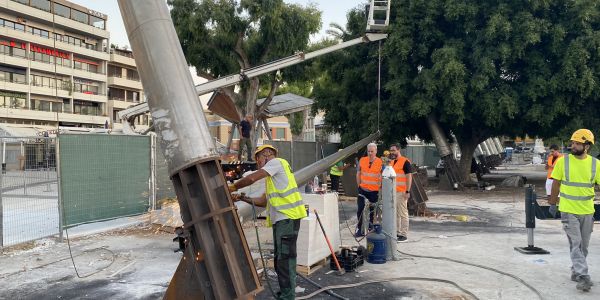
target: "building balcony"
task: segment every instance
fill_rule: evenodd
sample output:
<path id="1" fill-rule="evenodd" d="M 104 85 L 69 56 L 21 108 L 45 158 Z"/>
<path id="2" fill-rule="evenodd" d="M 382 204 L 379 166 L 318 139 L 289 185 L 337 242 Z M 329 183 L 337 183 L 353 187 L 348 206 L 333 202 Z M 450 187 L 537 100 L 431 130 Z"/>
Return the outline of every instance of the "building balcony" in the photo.
<path id="1" fill-rule="evenodd" d="M 44 86 L 40 86 L 30 85 L 29 88 L 30 93 L 40 95 L 52 96 L 56 97 L 65 98 L 71 98 L 70 91 L 62 89 L 57 89 L 53 87 Z"/>
<path id="2" fill-rule="evenodd" d="M 46 111 L 30 110 L 26 108 L 22 109 L 12 108 L 0 107 L 0 114 L 4 118 L 22 119 L 29 120 L 57 121 L 57 113 L 52 111 Z"/>
<path id="3" fill-rule="evenodd" d="M 143 89 L 141 81 L 132 80 L 127 78 L 117 77 L 113 76 L 109 76 L 107 80 L 107 84 L 110 86 L 117 86 L 124 87 L 130 89 L 141 90 Z"/>
<path id="4" fill-rule="evenodd" d="M 98 102 L 106 103 L 108 101 L 106 95 L 99 95 L 91 93 L 73 92 L 73 98 L 77 100 L 84 100 Z"/>
<path id="5" fill-rule="evenodd" d="M 125 65 L 133 67 L 136 67 L 136 64 L 134 59 L 130 57 L 128 57 L 121 55 L 113 53 L 111 53 L 110 56 L 109 61 L 112 62 L 119 64 Z"/>
<path id="6" fill-rule="evenodd" d="M 80 114 L 64 113 L 59 113 L 58 115 L 60 122 L 81 123 L 101 125 L 104 125 L 108 118 L 107 116 L 97 116 Z"/>
<path id="7" fill-rule="evenodd" d="M 48 48 L 52 48 L 55 46 L 53 39 L 44 37 L 26 32 L 21 31 L 7 28 L 8 27 L 0 27 L 0 35 L 32 43 Z M 82 55 L 96 59 L 106 61 L 109 59 L 109 54 L 101 51 L 97 51 L 74 45 L 60 41 L 56 41 L 56 49 L 60 51 L 66 52 L 70 52 Z"/>
<path id="8" fill-rule="evenodd" d="M 29 64 L 29 60 L 27 58 L 18 56 L 11 56 L 6 54 L 0 53 L 0 63 L 19 67 L 25 67 Z"/>
<path id="9" fill-rule="evenodd" d="M 5 90 L 17 92 L 26 93 L 29 91 L 29 85 L 26 83 L 18 83 L 14 82 L 0 81 L 0 90 Z"/>
<path id="10" fill-rule="evenodd" d="M 97 38 L 108 39 L 110 35 L 108 31 L 86 24 L 81 23 L 58 15 L 54 15 L 54 22 L 59 27 L 66 28 L 70 31 L 75 31 Z M 12 11 L 17 15 L 25 15 L 25 19 L 30 18 L 34 18 L 39 21 L 51 24 L 49 20 L 53 20 L 53 16 L 51 13 L 16 2 L 7 0 L 0 1 L 0 7 Z"/>
<path id="11" fill-rule="evenodd" d="M 54 73 L 55 69 L 55 65 L 54 64 L 38 61 L 33 61 L 27 60 L 31 69 L 42 71 L 50 73 Z M 65 66 L 58 65 L 57 64 L 56 69 L 57 74 L 65 75 L 69 76 L 73 75 L 73 69 Z M 27 66 L 27 64 L 24 65 Z"/>
<path id="12" fill-rule="evenodd" d="M 76 69 L 72 69 L 72 75 L 79 78 L 85 79 L 102 82 L 106 82 L 107 80 L 106 74 L 95 73 L 84 70 Z"/>

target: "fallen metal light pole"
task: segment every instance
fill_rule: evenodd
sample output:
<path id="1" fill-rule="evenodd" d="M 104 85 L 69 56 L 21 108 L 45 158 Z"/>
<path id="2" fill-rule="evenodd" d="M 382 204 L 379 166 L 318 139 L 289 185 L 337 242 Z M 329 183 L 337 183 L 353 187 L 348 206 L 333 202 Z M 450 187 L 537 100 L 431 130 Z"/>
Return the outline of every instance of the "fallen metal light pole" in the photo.
<path id="1" fill-rule="evenodd" d="M 432 137 L 440 156 L 444 163 L 445 173 L 450 183 L 456 190 L 463 181 L 456 161 L 453 156 L 450 146 L 447 141 L 447 139 L 439 124 L 433 115 L 429 115 L 427 119 L 427 124 L 430 130 Z"/>
<path id="2" fill-rule="evenodd" d="M 230 198 L 224 176 L 218 161 L 218 156 L 182 50 L 173 25 L 166 2 L 162 0 L 118 0 L 119 5 L 131 46 L 135 54 L 135 59 L 142 81 L 158 137 L 168 165 L 181 210 L 181 215 L 188 240 L 186 251 L 166 292 L 165 299 L 235 299 L 251 297 L 262 290 L 235 208 Z"/>

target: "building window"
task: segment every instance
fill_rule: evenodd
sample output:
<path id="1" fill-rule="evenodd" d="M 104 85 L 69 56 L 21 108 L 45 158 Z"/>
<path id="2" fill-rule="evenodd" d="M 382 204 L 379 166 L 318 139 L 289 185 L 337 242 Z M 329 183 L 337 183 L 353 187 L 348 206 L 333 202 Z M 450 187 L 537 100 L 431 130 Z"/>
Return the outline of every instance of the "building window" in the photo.
<path id="1" fill-rule="evenodd" d="M 60 16 L 62 16 L 66 18 L 70 18 L 70 8 L 60 4 L 56 3 L 54 3 L 54 13 Z"/>
<path id="2" fill-rule="evenodd" d="M 75 114 L 90 115 L 98 116 L 101 115 L 101 104 L 96 102 L 82 101 L 78 100 L 74 100 L 73 103 L 73 109 Z"/>
<path id="3" fill-rule="evenodd" d="M 50 12 L 50 1 L 48 0 L 31 0 L 31 6 L 46 11 Z"/>
<path id="4" fill-rule="evenodd" d="M 90 24 L 88 25 L 91 25 L 97 28 L 104 29 L 105 29 L 105 20 L 102 19 L 92 15 L 90 15 Z"/>
<path id="5" fill-rule="evenodd" d="M 110 100 L 114 100 L 125 101 L 125 92 L 123 89 L 109 88 L 108 92 L 108 96 Z"/>
<path id="6" fill-rule="evenodd" d="M 71 113 L 71 110 L 70 99 L 63 99 L 63 111 L 66 113 Z"/>
<path id="7" fill-rule="evenodd" d="M 276 128 L 275 131 L 275 136 L 272 138 L 277 139 L 285 139 L 285 128 Z"/>
<path id="8" fill-rule="evenodd" d="M 88 16 L 86 13 L 73 9 L 71 11 L 71 19 L 83 23 L 88 24 Z"/>
<path id="9" fill-rule="evenodd" d="M 0 91 L 0 107 L 15 108 L 24 108 L 25 106 L 26 96 L 27 95 L 18 93 L 10 92 Z"/>
<path id="10" fill-rule="evenodd" d="M 22 84 L 26 84 L 26 78 L 25 74 L 23 74 L 12 72 L 0 70 L 0 81 L 17 83 Z"/>
<path id="11" fill-rule="evenodd" d="M 14 25 L 14 29 L 20 31 L 24 32 L 25 31 L 25 27 L 24 25 L 19 23 L 15 23 Z"/>
<path id="12" fill-rule="evenodd" d="M 139 75 L 137 71 L 136 70 L 128 69 L 127 70 L 127 79 L 132 80 L 139 81 Z"/>
<path id="13" fill-rule="evenodd" d="M 32 110 L 45 111 L 51 111 L 51 105 L 52 105 L 51 101 L 42 100 L 32 99 L 32 103 L 31 108 Z"/>
<path id="14" fill-rule="evenodd" d="M 29 5 L 29 0 L 12 0 L 12 1 L 20 3 L 27 5 Z"/>
<path id="15" fill-rule="evenodd" d="M 118 117 L 118 112 L 122 111 L 120 110 L 113 109 L 113 122 L 116 123 L 121 123 L 121 121 Z"/>
<path id="16" fill-rule="evenodd" d="M 127 91 L 127 102 L 140 102 L 139 92 L 131 91 Z"/>
<path id="17" fill-rule="evenodd" d="M 81 59 L 79 58 L 74 58 L 74 68 L 86 71 L 95 73 L 99 73 L 98 68 L 99 63 L 93 61 Z"/>
<path id="18" fill-rule="evenodd" d="M 117 66 L 109 65 L 108 68 L 108 76 L 111 77 L 116 77 L 121 78 L 122 76 L 122 68 Z"/>

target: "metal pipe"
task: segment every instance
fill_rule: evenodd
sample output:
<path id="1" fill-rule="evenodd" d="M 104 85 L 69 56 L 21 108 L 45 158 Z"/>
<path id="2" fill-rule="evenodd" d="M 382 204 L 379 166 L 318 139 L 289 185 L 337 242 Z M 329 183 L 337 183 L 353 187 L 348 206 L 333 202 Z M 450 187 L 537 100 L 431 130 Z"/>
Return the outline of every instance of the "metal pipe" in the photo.
<path id="1" fill-rule="evenodd" d="M 393 260 L 399 260 L 399 256 L 397 250 L 397 240 L 395 234 L 397 233 L 396 222 L 396 201 L 403 201 L 400 199 L 396 199 L 396 174 L 393 168 L 389 165 L 387 165 L 382 174 L 382 188 L 381 186 L 383 207 L 382 226 L 385 233 L 386 231 L 386 238 L 388 246 L 386 249 L 386 260 L 390 261 Z"/>
<path id="2" fill-rule="evenodd" d="M 377 132 L 347 147 L 342 150 L 335 153 L 303 168 L 299 170 L 294 173 L 298 186 L 301 186 L 309 182 L 315 176 L 326 171 L 327 170 L 336 163 L 357 152 L 363 147 L 364 147 L 369 143 L 374 141 L 380 136 L 380 132 Z"/>
<path id="3" fill-rule="evenodd" d="M 189 236 L 186 251 L 167 289 L 164 299 L 243 299 L 252 297 L 262 290 L 249 249 L 227 188 L 214 142 L 212 138 L 185 59 L 165 0 L 118 0 L 119 5 L 131 46 L 136 55 L 135 59 L 144 89 L 149 100 L 148 104 L 164 155 L 167 162 L 178 200 L 185 233 Z"/>
<path id="4" fill-rule="evenodd" d="M 136 63 L 147 98 L 154 125 L 171 174 L 193 161 L 217 156 L 216 148 L 210 134 L 209 127 L 195 89 L 194 83 L 174 28 L 166 3 L 159 0 L 118 0 L 119 5 L 132 50 L 139 54 L 135 57 Z"/>
<path id="5" fill-rule="evenodd" d="M 432 137 L 441 158 L 452 154 L 452 152 L 446 137 L 439 124 L 433 115 L 429 115 L 427 119 L 427 123 Z"/>
<path id="6" fill-rule="evenodd" d="M 505 152 L 501 142 L 499 138 L 497 137 L 496 137 L 493 139 L 498 148 L 500 153 L 504 153 Z"/>

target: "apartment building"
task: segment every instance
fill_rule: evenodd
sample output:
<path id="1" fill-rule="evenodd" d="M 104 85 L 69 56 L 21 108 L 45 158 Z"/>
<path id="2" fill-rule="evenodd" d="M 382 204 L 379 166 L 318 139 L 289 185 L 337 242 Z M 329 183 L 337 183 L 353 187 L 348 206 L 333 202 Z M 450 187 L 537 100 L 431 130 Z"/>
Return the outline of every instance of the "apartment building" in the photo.
<path id="1" fill-rule="evenodd" d="M 145 101 L 142 86 L 133 55 L 132 51 L 125 49 L 120 49 L 115 46 L 111 46 L 108 64 L 107 82 L 108 86 L 108 105 L 107 110 L 111 119 L 111 128 L 116 129 L 122 128 L 121 121 L 117 116 L 118 112 L 131 106 Z M 137 117 L 134 125 L 139 129 L 146 129 L 149 124 L 149 115 L 145 114 Z"/>
<path id="2" fill-rule="evenodd" d="M 106 29 L 107 15 L 64 0 L 1 0 L 0 5 L 0 123 L 13 124 L 34 125 L 40 127 L 55 128 L 59 126 L 70 126 L 94 128 L 101 127 L 110 122 L 113 107 L 123 107 L 121 98 L 110 102 L 107 95 L 111 84 L 121 85 L 116 76 L 107 77 L 108 63 L 113 57 L 109 50 L 109 33 Z M 117 57 L 113 59 L 118 65 L 125 61 L 130 64 L 132 60 Z M 140 91 L 142 85 L 138 83 L 133 90 Z M 141 99 L 139 91 L 136 98 Z"/>

